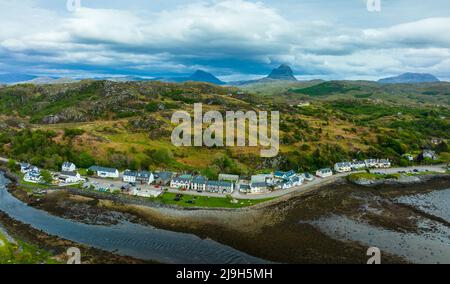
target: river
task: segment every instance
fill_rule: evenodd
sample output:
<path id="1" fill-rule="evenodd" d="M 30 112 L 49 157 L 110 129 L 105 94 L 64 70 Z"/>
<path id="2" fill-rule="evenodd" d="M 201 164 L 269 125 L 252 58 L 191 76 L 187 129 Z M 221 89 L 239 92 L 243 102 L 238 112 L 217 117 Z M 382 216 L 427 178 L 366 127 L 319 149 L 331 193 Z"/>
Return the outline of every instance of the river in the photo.
<path id="1" fill-rule="evenodd" d="M 132 223 L 124 221 L 112 226 L 89 225 L 51 215 L 46 212 L 30 207 L 10 194 L 6 189 L 8 181 L 0 171 L 0 209 L 14 219 L 23 223 L 30 225 L 34 228 L 56 236 L 99 249 L 144 260 L 151 260 L 165 263 L 200 264 L 204 263 L 213 264 L 226 264 L 267 263 L 265 261 L 209 239 L 202 239 L 192 234 L 180 233 Z"/>

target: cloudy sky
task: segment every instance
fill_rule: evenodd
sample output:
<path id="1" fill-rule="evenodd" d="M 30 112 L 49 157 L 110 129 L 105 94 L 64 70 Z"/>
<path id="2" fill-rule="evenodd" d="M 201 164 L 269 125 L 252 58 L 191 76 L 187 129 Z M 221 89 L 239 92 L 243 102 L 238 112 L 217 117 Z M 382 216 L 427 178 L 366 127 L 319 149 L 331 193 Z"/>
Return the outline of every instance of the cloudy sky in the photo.
<path id="1" fill-rule="evenodd" d="M 81 9 L 67 9 L 67 0 L 0 0 L 0 73 L 24 73 L 40 75 L 83 77 L 108 75 L 179 76 L 201 69 L 212 72 L 225 80 L 247 79 L 266 74 L 273 68 L 282 63 L 290 64 L 299 78 L 348 79 L 376 79 L 405 72 L 429 72 L 444 80 L 450 80 L 450 0 L 381 0 L 381 12 L 371 12 L 367 10 L 367 0 L 200 0 L 81 0 Z"/>

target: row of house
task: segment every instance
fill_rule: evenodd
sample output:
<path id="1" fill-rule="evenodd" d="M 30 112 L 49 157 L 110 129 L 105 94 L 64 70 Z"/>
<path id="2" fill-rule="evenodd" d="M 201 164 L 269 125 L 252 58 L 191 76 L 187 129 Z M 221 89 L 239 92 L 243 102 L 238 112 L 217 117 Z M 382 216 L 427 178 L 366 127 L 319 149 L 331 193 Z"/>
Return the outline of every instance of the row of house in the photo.
<path id="1" fill-rule="evenodd" d="M 154 182 L 155 178 L 153 173 L 146 171 L 134 171 L 126 170 L 123 175 L 123 180 L 124 182 L 133 183 L 148 184 L 148 185 Z"/>
<path id="2" fill-rule="evenodd" d="M 336 163 L 334 166 L 334 170 L 338 173 L 350 172 L 356 170 L 361 170 L 367 168 L 387 168 L 391 167 L 391 162 L 387 159 L 368 159 L 364 161 L 342 162 Z"/>
<path id="3" fill-rule="evenodd" d="M 182 175 L 173 178 L 170 182 L 170 187 L 172 188 L 186 190 L 192 190 L 202 192 L 210 192 L 214 193 L 231 194 L 234 190 L 236 184 L 230 181 L 220 180 L 214 181 L 216 180 L 209 180 L 202 176 L 196 176 L 194 177 L 190 175 Z M 232 179 L 235 180 L 235 177 Z"/>

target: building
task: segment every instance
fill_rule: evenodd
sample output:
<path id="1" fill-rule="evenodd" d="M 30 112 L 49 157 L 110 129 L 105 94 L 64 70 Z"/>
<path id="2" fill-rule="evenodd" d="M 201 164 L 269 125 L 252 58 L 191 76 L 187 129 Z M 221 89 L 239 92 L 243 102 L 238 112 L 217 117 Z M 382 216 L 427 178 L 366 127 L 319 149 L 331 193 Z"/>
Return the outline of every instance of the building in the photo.
<path id="1" fill-rule="evenodd" d="M 250 193 L 256 194 L 254 193 L 260 193 L 268 189 L 268 184 L 265 182 L 254 182 L 250 183 Z"/>
<path id="2" fill-rule="evenodd" d="M 352 171 L 352 164 L 348 162 L 339 162 L 341 163 L 336 163 L 334 167 L 334 170 L 339 173 L 350 172 Z"/>
<path id="3" fill-rule="evenodd" d="M 302 175 L 297 175 L 287 180 L 282 181 L 282 182 L 277 184 L 276 187 L 279 189 L 290 189 L 290 188 L 302 185 L 305 179 L 304 178 Z"/>
<path id="4" fill-rule="evenodd" d="M 239 187 L 239 191 L 242 193 L 251 193 L 251 191 L 250 184 L 245 183 L 241 183 L 237 186 Z"/>
<path id="5" fill-rule="evenodd" d="M 24 181 L 32 183 L 42 183 L 43 181 L 39 169 L 38 171 L 34 171 L 34 170 L 26 173 L 24 177 Z"/>
<path id="6" fill-rule="evenodd" d="M 366 162 L 365 163 L 367 168 L 387 168 L 391 167 L 391 162 L 387 159 L 368 159 L 364 161 Z"/>
<path id="7" fill-rule="evenodd" d="M 378 162 L 377 167 L 380 168 L 390 168 L 391 166 L 391 162 L 387 159 L 382 159 L 378 160 Z"/>
<path id="8" fill-rule="evenodd" d="M 191 181 L 190 185 L 190 189 L 196 191 L 206 191 L 207 187 L 207 182 L 208 182 L 207 178 L 206 178 L 202 176 L 195 176 Z"/>
<path id="9" fill-rule="evenodd" d="M 139 171 L 138 173 L 137 171 L 136 182 L 137 182 L 141 184 L 151 184 L 154 180 L 154 176 L 151 172 L 145 171 Z"/>
<path id="10" fill-rule="evenodd" d="M 84 181 L 84 180 L 78 172 L 72 171 L 62 171 L 59 176 L 59 180 L 63 183 L 68 184 L 78 183 Z"/>
<path id="11" fill-rule="evenodd" d="M 123 181 L 129 183 L 136 183 L 136 181 L 137 173 L 133 171 L 127 170 L 123 173 Z"/>
<path id="12" fill-rule="evenodd" d="M 411 162 L 414 161 L 414 156 L 411 154 L 404 154 L 403 157 L 407 160 Z"/>
<path id="13" fill-rule="evenodd" d="M 170 182 L 170 186 L 171 188 L 187 190 L 190 188 L 191 180 L 192 180 L 192 176 L 188 175 L 184 175 L 182 176 L 174 177 Z"/>
<path id="14" fill-rule="evenodd" d="M 216 193 L 229 194 L 233 193 L 234 189 L 234 183 L 226 181 L 207 181 L 206 187 L 206 191 L 209 192 Z"/>
<path id="15" fill-rule="evenodd" d="M 251 176 L 251 183 L 265 183 L 268 185 L 270 185 L 274 183 L 274 176 L 271 174 L 258 174 L 260 175 L 255 175 Z"/>
<path id="16" fill-rule="evenodd" d="M 423 150 L 422 154 L 421 154 L 423 158 L 423 159 L 427 159 L 436 160 L 438 159 L 438 157 L 435 151 L 430 150 L 426 149 L 424 150 Z"/>
<path id="17" fill-rule="evenodd" d="M 61 168 L 62 172 L 75 172 L 76 170 L 76 165 L 70 162 L 67 162 L 67 161 L 63 163 Z"/>
<path id="18" fill-rule="evenodd" d="M 155 198 L 158 197 L 163 194 L 163 191 L 161 190 L 142 189 L 141 189 L 135 188 L 131 190 L 130 194 L 136 196 L 151 198 Z"/>
<path id="19" fill-rule="evenodd" d="M 274 179 L 278 180 L 282 180 L 286 181 L 289 180 L 296 175 L 295 171 L 291 170 L 287 172 L 279 171 L 275 172 L 274 177 Z"/>
<path id="20" fill-rule="evenodd" d="M 316 176 L 323 178 L 332 176 L 333 174 L 332 170 L 328 168 L 323 168 L 325 169 L 321 169 L 317 171 L 316 172 Z"/>
<path id="21" fill-rule="evenodd" d="M 29 172 L 39 172 L 39 168 L 28 163 L 20 163 L 21 173 L 25 174 Z"/>
<path id="22" fill-rule="evenodd" d="M 218 179 L 220 181 L 227 181 L 237 183 L 239 180 L 239 175 L 225 174 L 219 174 Z"/>
<path id="23" fill-rule="evenodd" d="M 155 173 L 154 178 L 155 176 L 155 184 L 162 186 L 165 185 L 169 185 L 173 176 L 173 173 L 169 172 L 157 172 L 159 173 Z"/>
<path id="24" fill-rule="evenodd" d="M 366 168 L 366 165 L 364 161 L 358 161 L 354 160 L 356 161 L 351 162 L 351 166 L 352 170 L 361 170 Z"/>
<path id="25" fill-rule="evenodd" d="M 119 173 L 118 169 L 102 167 L 98 166 L 91 166 L 89 169 L 89 171 L 91 171 L 95 173 L 98 177 L 105 178 L 119 178 Z"/>
<path id="26" fill-rule="evenodd" d="M 305 180 L 308 181 L 312 181 L 314 180 L 314 176 L 312 174 L 308 173 L 303 173 L 302 175 Z"/>

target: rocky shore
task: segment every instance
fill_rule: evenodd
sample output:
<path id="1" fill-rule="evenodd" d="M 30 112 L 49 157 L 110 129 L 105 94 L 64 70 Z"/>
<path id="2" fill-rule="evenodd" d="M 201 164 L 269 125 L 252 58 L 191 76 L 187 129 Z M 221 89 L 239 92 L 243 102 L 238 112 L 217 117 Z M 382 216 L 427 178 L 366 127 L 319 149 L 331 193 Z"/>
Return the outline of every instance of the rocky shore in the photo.
<path id="1" fill-rule="evenodd" d="M 333 215 L 342 216 L 388 230 L 402 232 L 419 232 L 416 218 L 426 217 L 422 213 L 394 201 L 396 197 L 429 192 L 450 187 L 450 179 L 449 175 L 437 176 L 430 175 L 414 183 L 384 183 L 374 184 L 369 187 L 354 184 L 342 179 L 337 182 L 304 193 L 282 198 L 250 208 L 234 210 L 211 210 L 205 209 L 183 210 L 167 207 L 149 207 L 141 205 L 123 203 L 105 199 L 98 199 L 75 195 L 62 191 L 51 193 L 38 199 L 20 193 L 20 188 L 10 187 L 11 193 L 31 205 L 62 217 L 92 224 L 100 220 L 114 219 L 131 221 L 173 231 L 191 233 L 203 238 L 212 239 L 263 259 L 284 263 L 365 263 L 367 246 L 357 240 L 343 240 L 313 222 Z M 403 263 L 409 261 L 386 251 L 383 255 L 383 263 Z"/>

